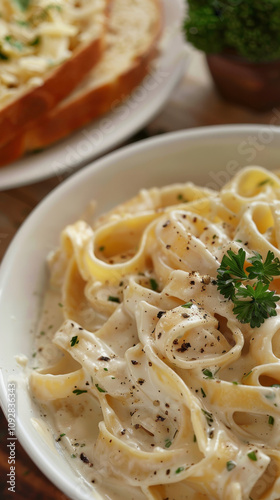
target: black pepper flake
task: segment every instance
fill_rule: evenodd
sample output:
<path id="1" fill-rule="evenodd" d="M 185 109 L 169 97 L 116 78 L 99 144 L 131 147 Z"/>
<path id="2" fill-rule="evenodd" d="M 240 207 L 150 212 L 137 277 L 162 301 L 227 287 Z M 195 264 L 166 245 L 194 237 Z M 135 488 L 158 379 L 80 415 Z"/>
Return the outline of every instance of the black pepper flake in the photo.
<path id="1" fill-rule="evenodd" d="M 189 318 L 189 315 L 186 313 L 182 313 L 182 315 L 180 315 L 184 318 Z"/>
<path id="2" fill-rule="evenodd" d="M 166 246 L 166 249 L 170 249 L 171 247 L 170 243 L 169 245 L 168 243 Z"/>
<path id="3" fill-rule="evenodd" d="M 156 422 L 160 421 L 162 422 L 166 419 L 160 415 L 157 415 Z"/>
<path id="4" fill-rule="evenodd" d="M 164 223 L 162 227 L 164 228 L 166 227 L 170 224 L 170 220 L 168 220 L 165 222 L 165 225 Z"/>
<path id="5" fill-rule="evenodd" d="M 139 362 L 135 360 L 131 360 L 131 362 L 133 365 L 137 365 L 138 363 Z"/>
<path id="6" fill-rule="evenodd" d="M 195 281 L 193 280 L 191 281 L 190 282 L 191 285 L 195 285 Z"/>
<path id="7" fill-rule="evenodd" d="M 188 342 L 184 342 L 180 345 L 182 346 L 176 350 L 179 352 L 183 352 L 182 353 L 188 350 L 191 346 L 192 345 Z"/>
<path id="8" fill-rule="evenodd" d="M 83 462 L 88 464 L 90 462 L 87 456 L 83 453 L 81 453 L 80 456 L 80 458 Z"/>
<path id="9" fill-rule="evenodd" d="M 98 360 L 103 361 L 109 362 L 110 360 L 110 358 L 106 356 L 100 356 L 98 359 Z"/>
<path id="10" fill-rule="evenodd" d="M 166 311 L 159 311 L 157 315 L 157 319 L 158 317 L 160 319 L 165 313 L 166 315 Z"/>
<path id="11" fill-rule="evenodd" d="M 145 382 L 145 380 L 141 378 L 140 377 L 137 381 L 139 385 L 143 385 Z"/>
<path id="12" fill-rule="evenodd" d="M 178 345 L 179 341 L 178 339 L 174 339 L 173 342 L 174 345 Z"/>
<path id="13" fill-rule="evenodd" d="M 160 331 L 157 338 L 160 339 L 162 335 L 162 331 L 161 333 Z"/>

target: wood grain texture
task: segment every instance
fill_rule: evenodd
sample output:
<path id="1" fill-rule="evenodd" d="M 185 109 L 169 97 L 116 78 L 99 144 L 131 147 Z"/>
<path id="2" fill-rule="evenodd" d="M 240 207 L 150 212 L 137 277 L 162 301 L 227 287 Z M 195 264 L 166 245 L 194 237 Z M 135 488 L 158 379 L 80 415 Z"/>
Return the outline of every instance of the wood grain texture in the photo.
<path id="1" fill-rule="evenodd" d="M 205 65 L 203 56 L 194 50 L 190 55 L 189 63 L 185 74 L 162 111 L 158 115 L 145 129 L 132 138 L 131 142 L 153 135 L 181 129 L 191 128 L 201 126 L 234 123 L 261 123 L 268 124 L 278 116 L 278 126 L 280 122 L 280 111 L 275 110 L 267 113 L 258 113 L 242 107 L 238 107 L 223 100 L 215 90 Z M 0 422 L 0 499 L 9 500 L 13 498 L 17 500 L 67 500 L 66 496 L 48 481 L 26 454 L 18 442 L 17 446 L 16 468 L 16 494 L 8 492 L 7 487 L 7 437 L 7 423 L 1 412 Z M 52 178 L 43 182 L 4 192 L 0 192 L 0 262 L 13 237 L 27 216 L 46 195 L 62 181 L 57 178 Z"/>

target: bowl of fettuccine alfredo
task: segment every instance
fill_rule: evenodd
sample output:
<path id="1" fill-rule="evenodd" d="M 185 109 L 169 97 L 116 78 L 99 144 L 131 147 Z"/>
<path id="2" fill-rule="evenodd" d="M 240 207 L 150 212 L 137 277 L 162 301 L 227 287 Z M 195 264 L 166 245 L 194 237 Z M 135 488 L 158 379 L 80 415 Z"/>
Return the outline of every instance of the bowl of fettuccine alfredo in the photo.
<path id="1" fill-rule="evenodd" d="M 27 452 L 40 468 L 68 497 L 75 499 L 146 500 L 210 500 L 280 499 L 280 289 L 280 169 L 279 164 L 280 132 L 273 126 L 248 126 L 206 128 L 169 134 L 126 147 L 103 158 L 71 177 L 51 193 L 37 208 L 19 231 L 6 254 L 0 273 L 0 328 L 5 338 L 1 350 L 1 397 L 3 409 L 8 416 L 9 392 L 13 386 L 17 426 L 15 432 Z"/>

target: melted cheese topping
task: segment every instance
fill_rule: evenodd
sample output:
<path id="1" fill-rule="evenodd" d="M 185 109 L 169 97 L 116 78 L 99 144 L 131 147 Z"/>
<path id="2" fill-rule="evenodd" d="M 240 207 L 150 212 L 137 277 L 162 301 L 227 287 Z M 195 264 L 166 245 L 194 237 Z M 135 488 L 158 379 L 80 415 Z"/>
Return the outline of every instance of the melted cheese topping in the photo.
<path id="1" fill-rule="evenodd" d="M 162 500 L 207 500 L 280 499 L 280 350 L 279 346 L 280 318 L 277 304 L 277 316 L 266 319 L 262 327 L 253 329 L 247 324 L 241 324 L 233 313 L 233 304 L 218 293 L 216 280 L 217 270 L 226 251 L 243 248 L 249 258 L 255 250 L 265 256 L 270 249 L 280 258 L 279 206 L 280 182 L 277 175 L 259 167 L 247 167 L 219 192 L 197 187 L 190 183 L 140 191 L 138 196 L 95 220 L 93 224 L 81 220 L 65 228 L 61 236 L 61 247 L 48 258 L 51 270 L 50 285 L 55 294 L 55 303 L 45 306 L 65 317 L 43 321 L 45 332 L 39 331 L 40 345 L 35 364 L 42 363 L 41 357 L 56 360 L 54 367 L 31 371 L 30 382 L 31 392 L 50 414 L 59 441 L 71 458 L 73 464 L 95 489 L 110 498 Z M 274 279 L 274 288 L 279 289 L 279 279 Z"/>
<path id="2" fill-rule="evenodd" d="M 106 0 L 2 0 L 0 8 L 0 60 L 1 64 L 0 85 L 0 109 L 29 89 L 43 84 L 44 80 L 49 71 L 71 57 L 76 48 L 100 35 L 104 21 Z"/>

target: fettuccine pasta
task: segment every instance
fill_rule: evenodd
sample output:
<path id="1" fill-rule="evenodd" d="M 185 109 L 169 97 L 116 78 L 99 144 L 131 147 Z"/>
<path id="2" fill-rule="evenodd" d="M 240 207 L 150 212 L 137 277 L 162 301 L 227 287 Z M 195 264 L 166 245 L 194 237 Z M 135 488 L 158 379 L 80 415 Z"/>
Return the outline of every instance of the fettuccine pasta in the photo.
<path id="1" fill-rule="evenodd" d="M 80 220 L 62 230 L 60 248 L 50 255 L 50 287 L 64 321 L 52 336 L 53 327 L 38 334 L 41 344 L 36 359 L 45 357 L 43 368 L 33 370 L 30 376 L 30 388 L 35 398 L 52 416 L 57 440 L 88 482 L 109 498 L 119 499 L 124 493 L 128 499 L 171 500 L 250 500 L 280 500 L 280 320 L 278 303 L 275 316 L 267 318 L 258 329 L 240 322 L 234 313 L 232 302 L 219 293 L 217 286 L 217 271 L 226 252 L 244 250 L 248 259 L 257 251 L 265 258 L 269 249 L 280 259 L 280 181 L 277 174 L 260 167 L 247 167 L 218 192 L 187 183 L 141 191 L 137 196 L 90 223 Z M 273 280 L 273 291 L 280 292 L 279 276 Z"/>

